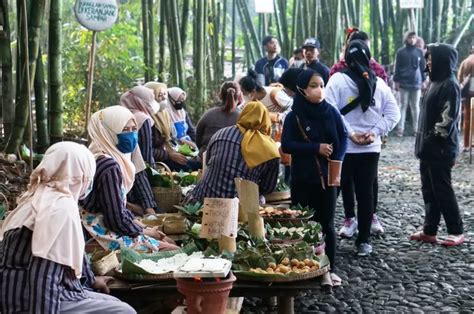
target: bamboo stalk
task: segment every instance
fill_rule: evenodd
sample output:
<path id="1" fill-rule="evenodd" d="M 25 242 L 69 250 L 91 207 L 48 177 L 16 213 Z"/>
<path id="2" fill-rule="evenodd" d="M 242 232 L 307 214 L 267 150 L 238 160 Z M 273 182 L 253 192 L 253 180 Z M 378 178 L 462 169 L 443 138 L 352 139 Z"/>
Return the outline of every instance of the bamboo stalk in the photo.
<path id="1" fill-rule="evenodd" d="M 263 55 L 261 47 L 261 42 L 259 39 L 253 23 L 251 19 L 248 7 L 244 1 L 245 0 L 237 0 L 240 4 L 240 8 L 242 12 L 244 21 L 245 28 L 243 29 L 246 29 L 251 32 L 249 38 L 251 39 L 251 43 L 255 51 L 256 55 L 260 55 L 259 56 Z"/>
<path id="2" fill-rule="evenodd" d="M 166 17 L 165 0 L 160 0 L 159 14 L 160 18 L 159 23 L 159 41 L 158 72 L 158 76 L 160 81 L 163 81 L 165 77 L 164 78 L 165 60 L 165 45 Z"/>
<path id="3" fill-rule="evenodd" d="M 183 0 L 183 5 L 181 18 L 180 37 L 181 42 L 181 46 L 183 50 L 183 53 L 185 53 L 186 42 L 187 38 L 188 24 L 189 16 L 190 0 Z"/>
<path id="4" fill-rule="evenodd" d="M 48 54 L 48 107 L 50 133 L 50 139 L 51 143 L 61 142 L 63 138 L 63 120 L 62 75 L 62 61 L 61 57 L 62 45 L 62 0 L 51 0 L 50 5 L 50 14 Z"/>
<path id="5" fill-rule="evenodd" d="M 222 24 L 221 41 L 221 46 L 220 65 L 222 72 L 222 76 L 224 77 L 225 76 L 224 71 L 225 67 L 225 63 L 226 43 L 226 35 L 227 15 L 228 8 L 227 4 L 228 0 L 223 0 Z"/>
<path id="6" fill-rule="evenodd" d="M 0 5 L 0 16 L 3 20 L 2 29 L 0 32 L 0 50 L 2 74 L 2 113 L 4 138 L 8 140 L 13 127 L 15 116 L 15 109 L 13 99 L 13 66 L 10 36 L 11 35 L 10 26 L 8 4 L 8 0 L 1 0 Z"/>
<path id="7" fill-rule="evenodd" d="M 236 72 L 235 60 L 236 58 L 236 12 L 237 2 L 234 0 L 232 0 L 232 78 L 235 78 Z"/>
<path id="8" fill-rule="evenodd" d="M 145 78 L 145 82 L 151 81 L 150 80 L 150 66 L 149 62 L 150 58 L 149 43 L 149 35 L 148 18 L 147 13 L 148 15 L 148 0 L 142 0 L 142 25 L 143 47 L 143 52 L 144 58 L 145 72 L 144 74 Z"/>
<path id="9" fill-rule="evenodd" d="M 50 144 L 49 136 L 48 132 L 47 113 L 45 99 L 45 82 L 44 65 L 43 65 L 41 49 L 40 50 L 37 59 L 37 63 L 35 79 L 34 84 L 35 104 L 36 118 L 37 142 L 38 151 L 43 152 L 47 149 Z"/>
<path id="10" fill-rule="evenodd" d="M 148 43 L 149 41 L 148 50 L 148 59 L 150 80 L 154 80 L 156 76 L 155 49 L 155 44 L 154 21 L 155 17 L 154 10 L 154 0 L 148 0 L 147 8 L 148 30 Z"/>
<path id="11" fill-rule="evenodd" d="M 84 132 L 86 133 L 88 128 L 89 122 L 91 115 L 92 98 L 93 86 L 95 66 L 96 44 L 97 31 L 93 31 L 92 34 L 92 38 L 91 49 L 89 59 L 88 73 L 87 88 L 87 92 L 86 115 L 85 128 Z"/>

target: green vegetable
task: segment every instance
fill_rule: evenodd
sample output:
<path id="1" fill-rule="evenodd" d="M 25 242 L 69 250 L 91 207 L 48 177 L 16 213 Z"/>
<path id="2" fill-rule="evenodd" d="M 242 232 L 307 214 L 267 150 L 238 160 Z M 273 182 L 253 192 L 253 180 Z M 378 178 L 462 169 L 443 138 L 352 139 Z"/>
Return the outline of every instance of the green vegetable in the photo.
<path id="1" fill-rule="evenodd" d="M 185 143 L 185 144 L 178 146 L 178 152 L 186 156 L 194 157 L 198 155 L 197 154 L 198 152 L 194 150 L 191 146 Z"/>

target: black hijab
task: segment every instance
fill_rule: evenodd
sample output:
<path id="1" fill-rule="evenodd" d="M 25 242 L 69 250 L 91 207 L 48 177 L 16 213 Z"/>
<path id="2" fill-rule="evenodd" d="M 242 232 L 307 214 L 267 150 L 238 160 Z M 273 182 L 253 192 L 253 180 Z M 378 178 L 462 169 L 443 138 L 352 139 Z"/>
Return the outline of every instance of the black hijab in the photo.
<path id="1" fill-rule="evenodd" d="M 298 93 L 296 86 L 298 77 L 304 70 L 300 68 L 294 68 L 294 67 L 286 70 L 282 75 L 279 80 L 279 84 L 280 82 L 284 87 L 289 89 L 295 93 Z"/>
<path id="2" fill-rule="evenodd" d="M 307 100 L 304 94 L 303 90 L 307 88 L 311 79 L 314 75 L 318 75 L 322 78 L 321 74 L 311 69 L 306 69 L 300 73 L 297 79 L 296 89 L 297 89 L 293 104 L 292 109 L 298 117 L 299 119 L 304 120 L 317 119 L 325 119 L 326 115 L 329 111 L 329 104 L 323 100 L 318 105 L 314 104 Z"/>
<path id="3" fill-rule="evenodd" d="M 374 99 L 373 99 L 376 87 L 377 79 L 376 74 L 370 69 L 369 62 L 371 58 L 370 50 L 365 42 L 361 40 L 352 40 L 346 50 L 345 59 L 348 67 L 343 72 L 351 78 L 357 85 L 359 92 L 359 102 L 364 112 L 371 106 L 375 105 Z"/>

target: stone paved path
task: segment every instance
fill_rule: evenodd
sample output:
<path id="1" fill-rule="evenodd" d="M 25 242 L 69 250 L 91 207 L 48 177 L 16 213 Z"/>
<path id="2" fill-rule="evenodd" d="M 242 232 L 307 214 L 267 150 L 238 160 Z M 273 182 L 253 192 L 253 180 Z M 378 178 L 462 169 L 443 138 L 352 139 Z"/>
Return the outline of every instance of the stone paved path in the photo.
<path id="1" fill-rule="evenodd" d="M 474 313 L 474 240 L 474 164 L 469 166 L 467 153 L 463 153 L 453 171 L 453 184 L 463 216 L 466 233 L 470 239 L 464 244 L 455 248 L 446 248 L 439 245 L 423 244 L 409 241 L 408 236 L 422 224 L 424 215 L 423 202 L 421 195 L 418 162 L 413 156 L 414 137 L 394 138 L 390 137 L 386 148 L 382 152 L 379 167 L 379 213 L 385 228 L 385 235 L 372 239 L 374 253 L 369 258 L 358 258 L 355 254 L 353 239 L 340 239 L 338 243 L 338 274 L 343 280 L 343 286 L 333 289 L 332 295 L 319 292 L 305 295 L 294 300 L 296 313 L 333 312 L 459 312 Z M 242 313 L 267 313 L 275 310 L 268 307 L 259 299 L 245 299 Z M 343 209 L 338 202 L 336 228 L 341 226 Z M 442 220 L 439 236 L 447 234 Z"/>

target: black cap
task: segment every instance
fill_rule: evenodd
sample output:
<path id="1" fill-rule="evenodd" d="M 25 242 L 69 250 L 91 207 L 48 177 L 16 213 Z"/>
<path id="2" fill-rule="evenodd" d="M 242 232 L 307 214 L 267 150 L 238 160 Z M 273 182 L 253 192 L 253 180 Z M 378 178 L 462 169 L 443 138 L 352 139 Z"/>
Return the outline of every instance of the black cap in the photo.
<path id="1" fill-rule="evenodd" d="M 320 49 L 320 42 L 315 38 L 307 38 L 304 43 L 302 47 L 303 48 L 315 48 Z"/>

